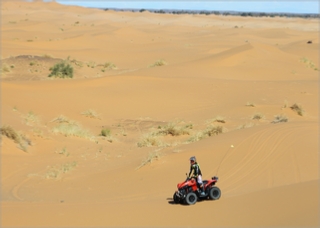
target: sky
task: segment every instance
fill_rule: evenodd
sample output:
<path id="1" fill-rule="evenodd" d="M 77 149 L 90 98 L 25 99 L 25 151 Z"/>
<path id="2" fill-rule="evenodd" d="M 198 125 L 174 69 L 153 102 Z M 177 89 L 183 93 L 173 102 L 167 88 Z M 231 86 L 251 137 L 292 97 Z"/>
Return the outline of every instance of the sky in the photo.
<path id="1" fill-rule="evenodd" d="M 162 1 L 146 0 L 139 1 L 137 0 L 119 0 L 121 1 L 102 0 L 98 1 L 94 0 L 56 0 L 58 3 L 70 5 L 75 5 L 87 7 L 108 8 L 123 8 L 146 9 L 164 9 L 197 10 L 206 10 L 229 11 L 254 12 L 295 13 L 319 13 L 319 0 L 250 0 L 226 0 L 222 1 L 216 0 L 202 0 L 198 1 L 190 0 L 185 1 L 179 0 L 174 1 L 166 0 Z"/>

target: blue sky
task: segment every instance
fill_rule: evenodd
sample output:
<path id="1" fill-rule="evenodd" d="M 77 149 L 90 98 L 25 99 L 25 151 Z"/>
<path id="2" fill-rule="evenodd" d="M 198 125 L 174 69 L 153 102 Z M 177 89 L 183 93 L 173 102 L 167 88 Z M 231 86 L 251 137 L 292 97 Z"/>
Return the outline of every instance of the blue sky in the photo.
<path id="1" fill-rule="evenodd" d="M 88 7 L 111 8 L 115 8 L 158 9 L 183 9 L 206 10 L 236 11 L 247 12 L 276 12 L 299 13 L 319 13 L 319 0 L 290 0 L 279 0 L 281 1 L 274 0 L 270 0 L 266 1 L 262 0 L 226 0 L 222 1 L 214 0 L 209 1 L 209 0 L 194 1 L 190 0 L 186 1 L 171 1 L 167 0 L 161 1 L 146 0 L 142 1 L 128 0 L 115 1 L 107 0 L 94 1 L 82 0 L 83 1 L 75 0 L 55 0 L 62 4 L 83 6 Z"/>

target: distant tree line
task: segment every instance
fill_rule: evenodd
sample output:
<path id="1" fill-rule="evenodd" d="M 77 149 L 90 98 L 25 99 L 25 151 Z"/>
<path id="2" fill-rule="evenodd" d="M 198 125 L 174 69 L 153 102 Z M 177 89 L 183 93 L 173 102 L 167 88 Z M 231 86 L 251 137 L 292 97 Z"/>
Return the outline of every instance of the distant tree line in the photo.
<path id="1" fill-rule="evenodd" d="M 320 18 L 320 14 L 300 13 L 277 13 L 255 12 L 246 12 L 224 11 L 220 11 L 198 10 L 172 10 L 162 9 L 158 10 L 146 9 L 114 9 L 109 8 L 104 10 L 126 11 L 139 12 L 141 13 L 146 11 L 154 13 L 165 14 L 188 14 L 211 15 L 232 16 L 253 17 L 279 17 L 298 18 Z"/>

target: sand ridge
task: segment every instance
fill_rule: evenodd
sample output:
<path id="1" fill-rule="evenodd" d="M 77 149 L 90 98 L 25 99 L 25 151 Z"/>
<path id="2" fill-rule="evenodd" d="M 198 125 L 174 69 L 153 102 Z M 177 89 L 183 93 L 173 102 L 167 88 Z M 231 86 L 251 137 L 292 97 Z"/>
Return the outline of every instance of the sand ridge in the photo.
<path id="1" fill-rule="evenodd" d="M 319 20 L 291 18 L 259 18 L 205 15 L 178 15 L 106 11 L 73 6 L 66 6 L 53 2 L 1 1 L 1 132 L 11 132 L 11 139 L 3 133 L 1 137 L 1 206 L 3 227 L 53 227 L 168 226 L 227 226 L 242 227 L 246 226 L 319 227 L 319 174 L 318 170 L 319 132 L 319 53 Z M 223 196 L 217 201 L 201 201 L 192 206 L 174 205 L 172 197 L 178 182 L 183 181 L 189 169 L 189 156 L 197 156 L 206 180 L 217 174 L 220 178 L 217 184 Z M 50 68 L 64 60 L 74 68 L 73 79 L 49 78 Z M 162 133 L 170 126 L 182 134 L 176 136 Z M 209 138 L 206 132 L 211 129 L 220 131 Z"/>

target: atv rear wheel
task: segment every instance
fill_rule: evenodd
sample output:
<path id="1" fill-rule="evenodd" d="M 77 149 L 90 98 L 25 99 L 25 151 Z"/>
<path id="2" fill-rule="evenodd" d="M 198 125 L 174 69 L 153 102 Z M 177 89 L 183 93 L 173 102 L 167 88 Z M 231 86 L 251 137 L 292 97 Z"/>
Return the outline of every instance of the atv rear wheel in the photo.
<path id="1" fill-rule="evenodd" d="M 198 198 L 196 194 L 194 192 L 190 192 L 186 195 L 185 202 L 187 205 L 192 205 L 196 203 Z"/>
<path id="2" fill-rule="evenodd" d="M 211 187 L 209 190 L 209 198 L 213 200 L 218 200 L 221 196 L 221 190 L 217 187 Z"/>
<path id="3" fill-rule="evenodd" d="M 178 204 L 179 202 L 180 204 L 180 199 L 176 194 L 175 192 L 173 196 L 174 203 Z"/>

